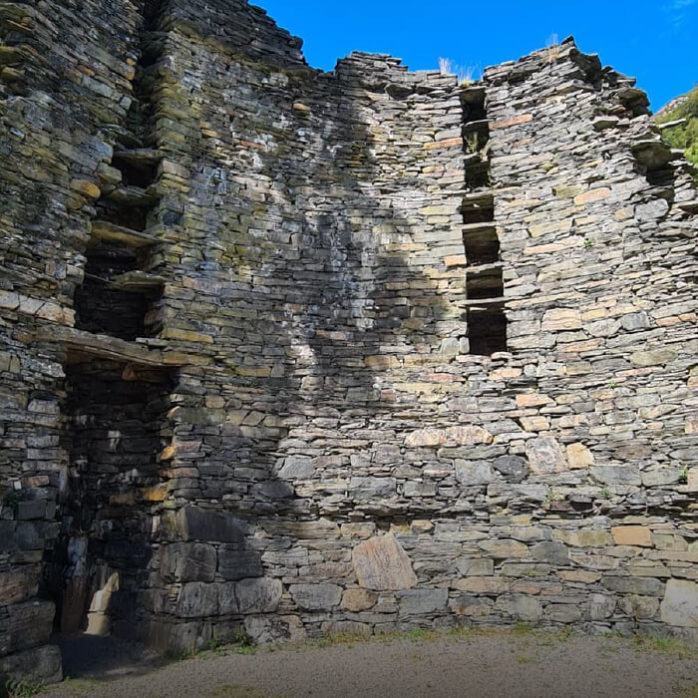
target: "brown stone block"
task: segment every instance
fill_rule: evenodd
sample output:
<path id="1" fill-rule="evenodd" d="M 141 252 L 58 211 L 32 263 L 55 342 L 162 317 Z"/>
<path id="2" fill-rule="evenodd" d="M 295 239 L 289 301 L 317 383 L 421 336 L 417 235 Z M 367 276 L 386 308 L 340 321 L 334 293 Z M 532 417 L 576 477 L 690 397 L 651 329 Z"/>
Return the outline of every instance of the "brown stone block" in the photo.
<path id="1" fill-rule="evenodd" d="M 611 194 L 611 190 L 608 188 L 597 188 L 578 195 L 574 199 L 574 203 L 577 205 L 582 205 L 602 200 L 606 198 Z"/>
<path id="2" fill-rule="evenodd" d="M 374 370 L 388 370 L 400 367 L 400 362 L 396 356 L 388 355 L 376 355 L 367 357 L 364 361 L 367 368 Z"/>
<path id="3" fill-rule="evenodd" d="M 465 255 L 452 255 L 444 258 L 444 263 L 447 268 L 466 266 L 467 263 Z"/>
<path id="4" fill-rule="evenodd" d="M 580 443 L 575 443 L 567 446 L 566 448 L 568 464 L 571 469 L 583 469 L 591 466 L 595 464 L 593 455 L 587 447 Z"/>
<path id="5" fill-rule="evenodd" d="M 162 462 L 171 460 L 175 457 L 176 453 L 176 447 L 172 444 L 170 444 L 161 451 L 157 458 L 159 462 Z"/>
<path id="6" fill-rule="evenodd" d="M 490 130 L 500 130 L 527 123 L 533 120 L 533 114 L 523 114 L 518 116 L 503 120 L 492 122 L 490 125 Z"/>
<path id="7" fill-rule="evenodd" d="M 550 426 L 549 420 L 545 417 L 540 415 L 529 417 L 520 417 L 519 420 L 523 429 L 528 432 L 536 432 L 548 430 Z"/>
<path id="8" fill-rule="evenodd" d="M 492 434 L 484 428 L 474 425 L 451 427 L 446 431 L 448 441 L 453 441 L 459 446 L 472 446 L 480 444 L 489 444 L 493 442 L 494 438 Z"/>
<path id="9" fill-rule="evenodd" d="M 567 249 L 568 245 L 562 242 L 558 243 L 553 243 L 541 245 L 531 246 L 524 248 L 523 254 L 526 255 L 549 254 L 559 252 Z"/>
<path id="10" fill-rule="evenodd" d="M 624 545 L 646 547 L 652 547 L 652 538 L 650 529 L 643 526 L 619 526 L 611 528 L 611 532 L 616 545 Z"/>
<path id="11" fill-rule="evenodd" d="M 378 594 L 372 591 L 362 588 L 350 588 L 345 591 L 342 597 L 341 609 L 351 612 L 358 612 L 370 609 L 378 602 Z"/>
<path id="12" fill-rule="evenodd" d="M 116 506 L 133 506 L 136 500 L 135 495 L 132 491 L 127 493 L 119 493 L 113 494 L 109 496 L 109 504 Z"/>
<path id="13" fill-rule="evenodd" d="M 516 396 L 516 403 L 519 408 L 537 407 L 547 405 L 553 402 L 551 398 L 546 395 L 535 393 L 530 393 L 528 394 L 521 394 Z"/>
<path id="14" fill-rule="evenodd" d="M 161 502 L 166 499 L 169 491 L 169 486 L 166 482 L 152 487 L 141 489 L 141 496 L 145 502 Z"/>
<path id="15" fill-rule="evenodd" d="M 518 368 L 504 367 L 504 368 L 493 370 L 489 375 L 489 379 L 493 381 L 503 381 L 516 378 L 522 375 L 522 370 Z"/>
<path id="16" fill-rule="evenodd" d="M 439 141 L 427 143 L 423 146 L 425 150 L 432 150 L 459 147 L 463 147 L 463 139 L 459 137 L 454 138 L 444 139 Z"/>
<path id="17" fill-rule="evenodd" d="M 201 333 L 172 327 L 168 327 L 163 331 L 161 335 L 163 339 L 170 339 L 196 343 L 212 344 L 214 340 L 211 336 Z"/>
<path id="18" fill-rule="evenodd" d="M 89 180 L 81 179 L 73 179 L 70 183 L 70 188 L 90 199 L 98 199 L 101 195 L 101 191 L 95 183 Z"/>

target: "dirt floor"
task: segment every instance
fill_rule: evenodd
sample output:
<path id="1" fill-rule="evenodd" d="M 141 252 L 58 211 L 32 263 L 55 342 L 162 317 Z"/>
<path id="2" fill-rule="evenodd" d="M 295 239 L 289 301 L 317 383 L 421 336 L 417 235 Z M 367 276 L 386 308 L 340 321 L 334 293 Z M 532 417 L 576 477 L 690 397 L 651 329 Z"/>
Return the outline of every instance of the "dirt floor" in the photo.
<path id="1" fill-rule="evenodd" d="M 43 698 L 74 697 L 152 698 L 161 697 L 210 698 L 305 697 L 418 698 L 422 696 L 449 697 L 588 697 L 698 696 L 698 648 L 692 649 L 670 639 L 638 640 L 615 637 L 589 637 L 518 630 L 513 632 L 441 633 L 416 632 L 401 636 L 363 641 L 327 640 L 280 648 L 224 648 L 200 653 L 197 657 L 165 664 L 152 655 L 138 653 L 133 647 L 108 639 L 76 638 L 63 644 L 67 681 L 41 694 Z"/>

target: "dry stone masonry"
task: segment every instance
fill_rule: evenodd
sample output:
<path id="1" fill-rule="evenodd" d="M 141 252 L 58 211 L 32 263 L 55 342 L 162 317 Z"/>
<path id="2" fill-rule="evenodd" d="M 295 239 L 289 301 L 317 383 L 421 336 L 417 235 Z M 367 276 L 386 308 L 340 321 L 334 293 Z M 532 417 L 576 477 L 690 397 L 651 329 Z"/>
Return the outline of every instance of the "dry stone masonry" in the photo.
<path id="1" fill-rule="evenodd" d="M 635 83 L 579 51 L 572 40 L 485 71 L 483 80 L 467 86 L 436 72 L 412 73 L 390 56 L 353 53 L 328 74 L 307 67 L 297 40 L 244 0 L 131 0 L 0 2 L 0 643 L 0 672 L 59 680 L 62 666 L 51 632 L 116 633 L 164 650 L 187 651 L 246 632 L 260 642 L 339 632 L 363 633 L 464 624 L 572 625 L 585 631 L 672 632 L 694 641 L 698 635 L 698 272 L 695 174 L 679 154 L 663 144 Z"/>

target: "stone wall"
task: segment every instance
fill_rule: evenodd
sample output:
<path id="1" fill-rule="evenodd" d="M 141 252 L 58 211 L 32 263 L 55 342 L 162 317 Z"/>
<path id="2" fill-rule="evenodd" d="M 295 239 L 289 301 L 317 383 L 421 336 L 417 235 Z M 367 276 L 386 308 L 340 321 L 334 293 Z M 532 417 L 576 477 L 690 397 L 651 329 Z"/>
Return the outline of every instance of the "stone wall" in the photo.
<path id="1" fill-rule="evenodd" d="M 103 172 L 112 157 L 112 135 L 127 114 L 135 56 L 134 39 L 141 19 L 134 4 L 97 0 L 90 2 L 3 3 L 0 9 L 0 150 L 3 164 L 0 182 L 0 478 L 2 506 L 0 517 L 0 671 L 26 673 L 41 679 L 60 678 L 60 655 L 56 647 L 45 645 L 53 629 L 54 605 L 43 592 L 37 600 L 44 551 L 52 549 L 61 529 L 63 504 L 68 493 L 68 455 L 62 444 L 63 427 L 60 403 L 64 394 L 64 348 L 38 339 L 42 328 L 74 325 L 73 296 L 83 277 L 84 251 L 98 190 L 98 173 Z"/>
<path id="2" fill-rule="evenodd" d="M 668 630 L 692 637 L 698 624 L 696 494 L 698 490 L 695 187 L 688 165 L 661 143 L 634 83 L 579 52 L 572 41 L 486 71 L 482 81 L 469 86 L 437 73 L 412 73 L 391 57 L 352 53 L 327 75 L 305 65 L 298 41 L 242 0 L 212 0 L 201 14 L 183 0 L 130 5 L 116 14 L 105 0 L 75 15 L 67 2 L 5 8 L 2 85 L 3 243 L 0 463 L 5 494 L 0 584 L 14 591 L 0 618 L 1 653 L 9 670 L 48 638 L 56 601 L 59 628 L 130 634 L 163 649 L 188 650 L 244 630 L 260 641 L 343 631 L 364 633 L 455 623 L 573 625 L 588 630 Z M 18 630 L 24 609 L 42 609 L 41 636 Z M 92 28 L 83 45 L 67 41 L 81 22 Z M 47 50 L 55 53 L 52 72 L 31 67 Z M 99 18 L 108 16 L 124 23 L 118 32 Z"/>

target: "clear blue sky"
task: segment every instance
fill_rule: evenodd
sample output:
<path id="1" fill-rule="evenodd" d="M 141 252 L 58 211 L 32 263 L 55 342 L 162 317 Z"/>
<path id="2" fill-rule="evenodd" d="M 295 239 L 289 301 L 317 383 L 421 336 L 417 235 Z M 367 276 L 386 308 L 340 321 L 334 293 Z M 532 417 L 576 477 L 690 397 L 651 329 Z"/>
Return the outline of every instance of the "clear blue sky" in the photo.
<path id="1" fill-rule="evenodd" d="M 337 59 L 355 50 L 392 54 L 401 58 L 413 70 L 437 68 L 439 57 L 449 58 L 459 66 L 479 68 L 517 58 L 548 44 L 556 34 L 561 39 L 574 34 L 581 51 L 600 54 L 601 62 L 638 79 L 638 86 L 648 92 L 654 109 L 658 109 L 668 100 L 691 89 L 698 81 L 698 0 L 489 0 L 443 0 L 431 2 L 419 0 L 249 0 L 265 9 L 279 25 L 304 39 L 304 53 L 311 66 L 332 71 Z"/>

